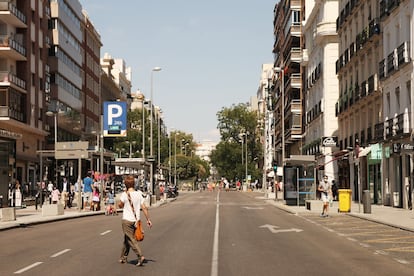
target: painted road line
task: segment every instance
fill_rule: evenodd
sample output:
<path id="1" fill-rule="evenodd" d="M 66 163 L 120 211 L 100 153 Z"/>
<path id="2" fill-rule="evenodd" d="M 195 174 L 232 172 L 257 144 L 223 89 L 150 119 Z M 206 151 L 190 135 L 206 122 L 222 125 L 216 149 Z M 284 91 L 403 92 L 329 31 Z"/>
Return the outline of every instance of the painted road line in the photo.
<path id="1" fill-rule="evenodd" d="M 54 258 L 59 256 L 65 253 L 70 251 L 72 249 L 65 249 L 57 253 L 55 253 L 55 254 L 50 257 L 53 258 Z"/>
<path id="2" fill-rule="evenodd" d="M 16 274 L 20 274 L 25 272 L 43 263 L 41 262 L 35 262 L 37 263 L 33 263 L 33 264 L 26 267 L 15 272 L 13 273 Z"/>
<path id="3" fill-rule="evenodd" d="M 105 231 L 99 234 L 102 236 L 107 234 L 111 232 L 112 232 L 112 230 L 109 230 Z"/>
<path id="4" fill-rule="evenodd" d="M 215 229 L 214 233 L 213 250 L 211 268 L 211 276 L 218 276 L 218 263 L 219 257 L 218 259 L 219 241 L 219 204 L 220 206 L 219 200 L 220 190 L 217 194 L 216 205 L 216 212 Z"/>

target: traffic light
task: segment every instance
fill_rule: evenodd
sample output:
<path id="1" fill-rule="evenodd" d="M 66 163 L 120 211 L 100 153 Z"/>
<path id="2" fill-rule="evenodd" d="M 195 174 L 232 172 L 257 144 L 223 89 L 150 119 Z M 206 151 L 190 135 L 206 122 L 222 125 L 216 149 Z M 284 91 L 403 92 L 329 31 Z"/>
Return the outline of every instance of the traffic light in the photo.
<path id="1" fill-rule="evenodd" d="M 276 172 L 277 172 L 277 168 L 278 168 L 276 161 L 273 161 L 273 171 Z"/>

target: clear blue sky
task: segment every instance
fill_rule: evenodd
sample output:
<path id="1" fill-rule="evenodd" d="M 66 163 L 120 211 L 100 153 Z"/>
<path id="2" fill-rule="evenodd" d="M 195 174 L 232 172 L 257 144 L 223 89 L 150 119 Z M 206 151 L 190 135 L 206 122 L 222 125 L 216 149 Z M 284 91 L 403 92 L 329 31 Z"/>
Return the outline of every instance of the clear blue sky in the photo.
<path id="1" fill-rule="evenodd" d="M 277 0 L 163 0 L 124 0 L 120 1 L 108 0 L 81 0 L 80 2 L 100 34 L 102 42 L 101 56 L 107 52 L 113 57 L 125 60 L 127 66 L 132 68 L 132 92 L 140 90 L 150 99 L 151 73 L 153 67 L 161 67 L 162 71 L 154 73 L 153 99 L 155 104 L 161 107 L 168 130 L 173 128 L 187 133 L 191 133 L 196 141 L 208 140 L 219 141 L 220 137 L 217 128 L 217 112 L 234 104 L 249 102 L 251 96 L 256 95 L 259 84 L 262 63 L 273 63 L 272 47 L 274 42 L 273 33 L 273 10 Z"/>

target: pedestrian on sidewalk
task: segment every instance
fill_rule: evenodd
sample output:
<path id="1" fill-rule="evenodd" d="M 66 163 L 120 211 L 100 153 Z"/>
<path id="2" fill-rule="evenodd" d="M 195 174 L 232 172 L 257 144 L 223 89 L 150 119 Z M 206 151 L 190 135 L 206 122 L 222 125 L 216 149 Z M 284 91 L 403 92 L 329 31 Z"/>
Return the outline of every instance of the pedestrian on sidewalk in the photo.
<path id="1" fill-rule="evenodd" d="M 146 205 L 144 199 L 143 194 L 140 190 L 136 191 L 134 187 L 134 176 L 127 176 L 124 182 L 126 187 L 126 191 L 121 194 L 119 204 L 119 208 L 123 208 L 122 223 L 122 227 L 124 235 L 123 245 L 119 262 L 122 263 L 126 263 L 130 248 L 134 251 L 138 258 L 137 266 L 142 266 L 145 260 L 145 258 L 139 245 L 137 241 L 134 236 L 134 232 L 137 225 L 138 221 L 140 221 L 140 210 L 141 208 L 146 218 L 147 224 L 148 227 L 152 227 L 152 223 L 149 217 L 149 213 Z"/>
<path id="2" fill-rule="evenodd" d="M 92 196 L 92 191 L 93 181 L 89 172 L 86 177 L 83 180 L 83 207 L 84 211 L 87 205 L 88 205 L 91 210 Z"/>
<path id="3" fill-rule="evenodd" d="M 323 181 L 319 183 L 318 190 L 319 191 L 321 192 L 321 199 L 323 202 L 323 209 L 321 215 L 321 217 L 328 217 L 329 205 L 331 195 L 332 197 L 332 192 L 331 185 L 328 181 L 328 176 L 324 174 Z"/>
<path id="4" fill-rule="evenodd" d="M 57 204 L 59 201 L 60 197 L 60 193 L 59 188 L 58 190 L 56 186 L 54 186 L 51 194 L 51 199 L 53 204 Z"/>

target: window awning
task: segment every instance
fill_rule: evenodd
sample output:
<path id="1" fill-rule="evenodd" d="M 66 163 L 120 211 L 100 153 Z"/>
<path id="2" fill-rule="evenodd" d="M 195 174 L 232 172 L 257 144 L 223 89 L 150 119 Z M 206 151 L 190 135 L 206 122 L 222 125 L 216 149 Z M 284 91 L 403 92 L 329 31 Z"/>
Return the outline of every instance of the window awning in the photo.
<path id="1" fill-rule="evenodd" d="M 359 151 L 358 157 L 362 157 L 366 156 L 370 153 L 371 149 L 371 147 L 369 146 L 367 147 L 366 147 Z"/>

